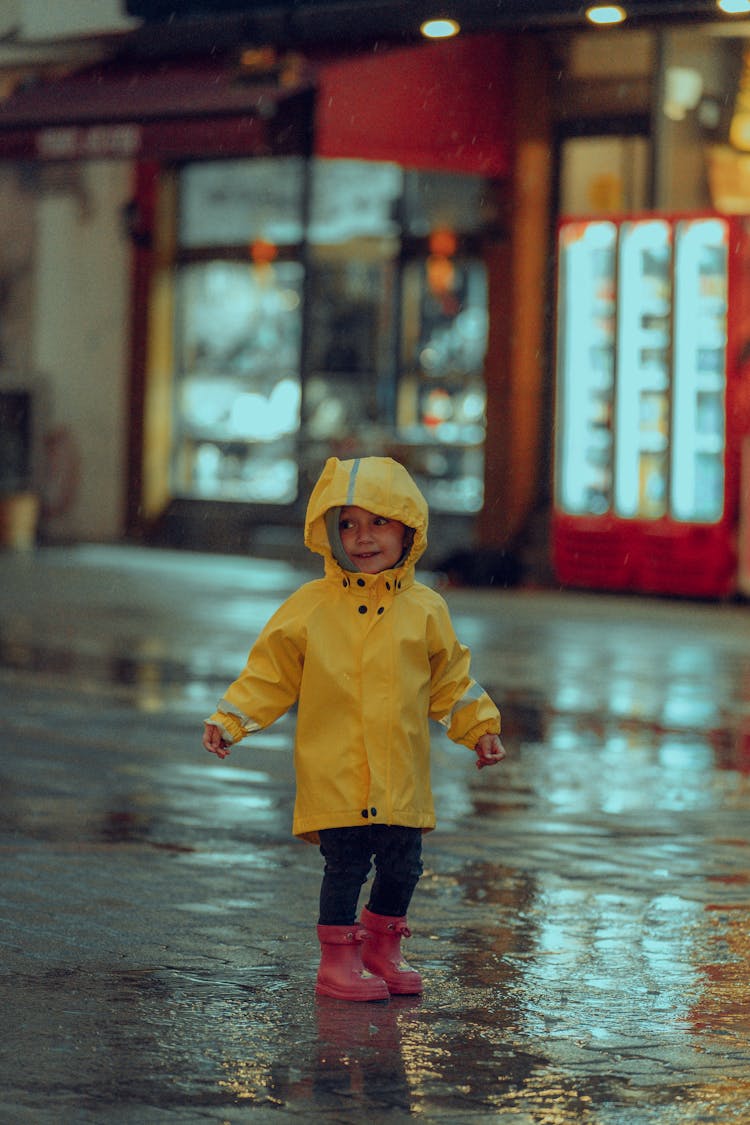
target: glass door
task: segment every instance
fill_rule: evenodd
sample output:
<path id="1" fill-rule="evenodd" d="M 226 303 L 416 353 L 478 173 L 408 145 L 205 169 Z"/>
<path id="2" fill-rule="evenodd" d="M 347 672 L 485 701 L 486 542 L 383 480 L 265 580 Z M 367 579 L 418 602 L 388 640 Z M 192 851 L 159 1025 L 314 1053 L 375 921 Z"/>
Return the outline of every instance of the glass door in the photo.
<path id="1" fill-rule="evenodd" d="M 305 271 L 300 246 L 304 239 L 304 160 L 298 156 L 195 162 L 182 169 L 179 176 L 178 258 L 174 286 L 174 438 L 172 451 L 171 492 L 177 498 L 283 504 L 294 502 L 298 492 L 297 432 L 300 426 L 302 318 Z"/>
<path id="2" fill-rule="evenodd" d="M 309 271 L 306 348 L 304 358 L 303 428 L 301 436 L 301 461 L 312 484 L 327 456 L 343 457 L 384 452 L 392 425 L 394 386 L 395 308 L 400 239 L 398 207 L 403 188 L 403 170 L 393 163 L 315 159 L 312 166 L 308 265 Z"/>
<path id="3" fill-rule="evenodd" d="M 483 262 L 434 253 L 425 260 L 416 260 L 405 264 L 402 282 L 402 371 L 398 400 L 398 439 L 409 449 L 413 473 L 432 507 L 445 512 L 476 512 L 482 507 L 486 395 L 484 379 L 484 360 L 487 346 L 488 302 L 486 271 Z"/>

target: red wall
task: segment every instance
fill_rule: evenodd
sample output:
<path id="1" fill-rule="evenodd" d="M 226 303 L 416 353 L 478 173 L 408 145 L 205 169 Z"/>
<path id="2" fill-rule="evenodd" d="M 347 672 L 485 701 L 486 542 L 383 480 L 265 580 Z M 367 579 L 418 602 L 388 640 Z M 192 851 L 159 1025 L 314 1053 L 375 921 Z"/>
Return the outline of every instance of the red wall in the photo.
<path id="1" fill-rule="evenodd" d="M 323 64 L 319 68 L 315 151 L 322 156 L 394 161 L 408 167 L 476 173 L 496 177 L 506 177 L 510 172 L 513 125 L 510 53 L 512 42 L 502 35 L 474 35 L 412 47 L 381 50 Z"/>

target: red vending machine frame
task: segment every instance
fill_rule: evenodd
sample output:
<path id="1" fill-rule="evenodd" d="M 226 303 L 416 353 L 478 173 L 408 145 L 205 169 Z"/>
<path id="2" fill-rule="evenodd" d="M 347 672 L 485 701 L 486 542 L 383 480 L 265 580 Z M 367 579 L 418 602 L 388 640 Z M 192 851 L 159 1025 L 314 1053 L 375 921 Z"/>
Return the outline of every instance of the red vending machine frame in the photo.
<path id="1" fill-rule="evenodd" d="M 552 552 L 555 574 L 563 586 L 695 597 L 725 597 L 737 591 L 742 441 L 750 429 L 750 225 L 745 218 L 704 213 L 684 215 L 636 215 L 591 219 L 562 219 L 558 225 L 555 464 Z M 721 490 L 720 504 L 700 518 L 677 518 L 683 463 L 691 475 L 689 460 L 678 461 L 676 411 L 680 409 L 681 353 L 686 336 L 692 339 L 694 354 L 708 365 L 705 374 L 693 375 L 692 395 L 713 411 L 716 430 L 711 471 Z M 724 277 L 703 275 L 694 262 L 681 261 L 676 245 L 692 224 L 716 219 L 725 263 Z M 656 229 L 651 276 L 642 275 L 632 287 L 641 303 L 635 318 L 623 278 L 624 240 L 644 231 L 647 223 Z M 698 349 L 695 318 L 680 312 L 681 286 L 692 286 L 710 303 L 716 347 Z M 639 453 L 641 481 L 633 471 L 633 489 L 641 492 L 640 500 L 618 502 L 617 467 L 625 462 L 636 425 L 640 441 L 651 430 L 651 451 Z M 600 241 L 590 259 L 601 264 L 568 269 L 564 257 L 572 242 L 593 231 Z M 566 458 L 581 460 L 583 443 L 589 476 L 585 491 L 573 492 L 566 485 Z M 644 500 L 643 467 L 649 457 L 659 461 L 663 484 L 652 501 Z M 642 360 L 652 351 L 664 368 L 649 386 Z M 701 395 L 698 380 L 714 380 L 715 396 Z M 695 433 L 707 424 L 692 406 Z M 621 419 L 630 411 L 630 440 Z M 569 393 L 571 386 L 584 384 L 584 392 Z"/>
<path id="2" fill-rule="evenodd" d="M 738 590 L 743 594 L 750 597 L 750 435 L 743 438 L 741 454 L 741 472 L 739 524 L 739 559 Z"/>

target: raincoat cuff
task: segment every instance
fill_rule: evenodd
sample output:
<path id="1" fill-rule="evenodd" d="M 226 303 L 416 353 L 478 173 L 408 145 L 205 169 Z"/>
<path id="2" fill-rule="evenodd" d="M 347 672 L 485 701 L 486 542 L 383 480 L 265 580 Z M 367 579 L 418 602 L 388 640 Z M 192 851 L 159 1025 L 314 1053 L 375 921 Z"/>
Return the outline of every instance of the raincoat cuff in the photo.
<path id="1" fill-rule="evenodd" d="M 481 737 L 485 734 L 500 734 L 501 725 L 499 720 L 491 720 L 475 724 L 464 734 L 455 740 L 460 744 L 465 746 L 472 751 Z"/>
<path id="2" fill-rule="evenodd" d="M 234 744 L 239 741 L 245 736 L 246 732 L 245 728 L 237 717 L 229 713 L 223 712 L 215 712 L 206 722 L 214 725 L 219 728 L 225 741 Z"/>

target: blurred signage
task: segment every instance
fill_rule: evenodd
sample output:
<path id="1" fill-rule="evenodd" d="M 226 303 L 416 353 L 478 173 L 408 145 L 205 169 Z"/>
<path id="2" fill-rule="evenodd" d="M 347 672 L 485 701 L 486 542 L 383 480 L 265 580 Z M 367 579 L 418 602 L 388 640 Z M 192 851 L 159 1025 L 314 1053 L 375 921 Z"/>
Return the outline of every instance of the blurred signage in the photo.
<path id="1" fill-rule="evenodd" d="M 304 190 L 304 167 L 302 159 L 290 157 L 280 166 L 278 159 L 265 160 L 255 157 L 249 167 L 247 160 L 220 160 L 191 164 L 182 174 L 180 197 L 180 233 L 182 246 L 201 246 L 243 244 L 262 238 L 276 244 L 293 244 L 303 239 L 302 211 Z"/>
<path id="2" fill-rule="evenodd" d="M 394 163 L 338 159 L 335 163 L 319 159 L 314 166 L 310 236 L 313 242 L 332 245 L 356 237 L 371 237 L 380 238 L 398 234 L 398 226 L 393 216 L 394 202 L 403 191 L 403 170 Z"/>
<path id="3" fill-rule="evenodd" d="M 42 129 L 36 133 L 36 142 L 37 156 L 44 160 L 63 160 L 97 158 L 130 158 L 138 154 L 141 146 L 141 128 L 135 124 L 115 124 L 86 127 L 73 126 Z"/>
<path id="4" fill-rule="evenodd" d="M 163 121 L 125 122 L 91 125 L 75 124 L 9 129 L 0 128 L 0 159 L 67 161 L 102 159 L 175 159 L 280 153 L 306 153 L 310 137 L 309 112 L 304 105 L 296 105 L 285 103 L 286 110 L 269 121 L 256 114 L 195 117 Z"/>

